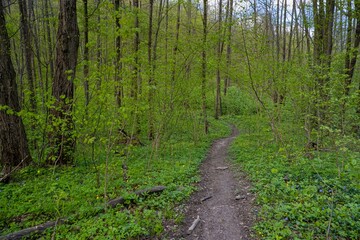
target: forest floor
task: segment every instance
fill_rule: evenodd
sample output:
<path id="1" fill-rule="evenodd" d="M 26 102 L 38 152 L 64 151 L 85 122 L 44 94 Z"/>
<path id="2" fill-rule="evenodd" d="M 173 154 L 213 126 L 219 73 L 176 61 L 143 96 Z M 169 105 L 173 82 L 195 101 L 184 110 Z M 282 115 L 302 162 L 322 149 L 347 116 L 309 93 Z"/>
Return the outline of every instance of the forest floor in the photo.
<path id="1" fill-rule="evenodd" d="M 185 219 L 183 224 L 172 239 L 178 239 L 180 238 L 192 240 L 220 240 L 224 239 L 229 240 L 254 239 L 253 233 L 251 228 L 255 221 L 256 211 L 254 204 L 255 195 L 250 192 L 251 184 L 244 173 L 234 167 L 228 160 L 228 147 L 240 132 L 233 126 L 232 133 L 229 137 L 217 140 L 213 144 L 206 159 L 201 166 L 201 180 L 198 185 L 198 191 L 192 195 L 185 209 Z M 200 220 L 195 229 L 190 232 L 188 230 L 198 215 Z"/>

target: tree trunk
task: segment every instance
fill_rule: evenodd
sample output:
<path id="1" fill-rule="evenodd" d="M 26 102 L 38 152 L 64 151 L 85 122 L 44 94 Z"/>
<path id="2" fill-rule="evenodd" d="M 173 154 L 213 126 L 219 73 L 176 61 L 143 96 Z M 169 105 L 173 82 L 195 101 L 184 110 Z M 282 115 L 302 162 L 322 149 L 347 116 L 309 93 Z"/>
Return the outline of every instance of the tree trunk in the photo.
<path id="1" fill-rule="evenodd" d="M 25 0 L 19 0 L 18 3 L 19 4 L 20 16 L 21 35 L 22 43 L 22 47 L 25 54 L 25 62 L 28 84 L 29 84 L 30 96 L 29 102 L 30 102 L 31 111 L 34 112 L 36 111 L 35 87 L 34 81 L 33 66 L 33 60 L 34 60 L 32 51 L 31 46 L 31 36 L 28 18 L 28 14 L 27 5 Z"/>
<path id="2" fill-rule="evenodd" d="M 175 84 L 175 80 L 177 61 L 177 57 L 179 41 L 180 28 L 181 10 L 181 5 L 180 1 L 178 1 L 177 6 L 176 25 L 175 30 L 176 28 L 175 37 L 175 41 L 173 49 L 173 58 L 171 76 L 171 85 L 170 94 L 171 98 L 170 103 L 170 108 L 172 112 L 174 109 L 174 100 Z"/>
<path id="3" fill-rule="evenodd" d="M 203 116 L 204 126 L 204 130 L 205 134 L 208 134 L 208 125 L 206 105 L 206 92 L 207 72 L 207 57 L 206 53 L 207 49 L 206 44 L 207 46 L 207 34 L 208 30 L 207 23 L 207 17 L 208 13 L 207 12 L 208 4 L 207 0 L 203 0 L 204 9 L 203 24 L 203 37 L 202 42 L 203 40 L 202 55 L 202 80 L 201 85 L 202 105 Z"/>
<path id="4" fill-rule="evenodd" d="M 88 76 L 89 78 L 89 45 L 88 47 L 89 39 L 89 24 L 88 5 L 88 0 L 83 0 L 84 10 L 84 58 L 83 75 L 84 73 L 84 87 L 85 103 L 85 107 L 87 107 L 89 103 L 90 99 L 89 86 Z"/>
<path id="5" fill-rule="evenodd" d="M 352 1 L 348 0 L 348 19 L 347 42 L 346 46 L 345 67 L 345 95 L 349 97 L 350 91 L 350 87 L 351 85 L 357 59 L 358 51 L 359 53 L 360 35 L 360 2 L 356 1 L 355 2 L 355 17 L 357 21 L 355 32 L 355 34 L 354 45 L 352 46 L 353 41 L 352 40 L 352 20 L 353 18 L 351 13 L 352 11 L 351 6 L 351 2 Z"/>
<path id="6" fill-rule="evenodd" d="M 120 0 L 115 0 L 115 9 L 116 15 L 115 19 L 116 29 L 116 38 L 115 42 L 116 50 L 115 76 L 116 88 L 116 99 L 118 107 L 122 106 L 123 95 L 122 76 L 122 65 L 121 61 L 122 55 L 122 41 L 120 33 L 121 27 L 120 21 L 121 17 L 120 9 L 121 5 Z"/>
<path id="7" fill-rule="evenodd" d="M 223 44 L 222 37 L 222 0 L 219 0 L 218 25 L 218 41 L 217 52 L 217 56 L 216 85 L 216 90 L 215 109 L 215 119 L 219 119 L 221 115 L 221 76 L 220 72 L 221 68 L 222 44 Z"/>
<path id="8" fill-rule="evenodd" d="M 51 114 L 52 130 L 50 134 L 50 140 L 51 152 L 48 159 L 51 163 L 68 164 L 73 162 L 73 154 L 75 147 L 75 139 L 73 135 L 74 125 L 72 114 L 74 91 L 74 84 L 73 82 L 75 75 L 79 43 L 79 31 L 77 23 L 76 6 L 76 1 L 70 0 L 60 0 L 59 23 L 57 35 L 56 57 L 55 64 L 56 65 L 53 82 L 52 93 L 55 100 L 55 106 L 50 110 Z"/>
<path id="9" fill-rule="evenodd" d="M 231 57 L 231 53 L 232 51 L 231 46 L 232 26 L 233 4 L 233 0 L 228 0 L 227 15 L 226 19 L 227 25 L 227 42 L 226 61 L 226 74 L 224 84 L 224 95 L 226 95 L 228 87 L 230 86 L 230 77 Z"/>
<path id="10" fill-rule="evenodd" d="M 32 161 L 28 147 L 24 126 L 22 120 L 18 114 L 20 107 L 17 89 L 16 76 L 11 58 L 10 49 L 10 40 L 7 32 L 3 6 L 1 1 L 0 3 L 0 163 L 3 169 L 0 177 L 0 181 L 7 182 L 10 178 L 11 173 L 18 168 L 26 166 Z"/>
<path id="11" fill-rule="evenodd" d="M 154 137 L 154 97 L 155 93 L 154 88 L 154 77 L 152 55 L 152 48 L 153 22 L 153 18 L 154 0 L 150 0 L 149 13 L 149 20 L 148 41 L 148 57 L 149 73 L 148 88 L 149 86 L 148 99 L 149 109 L 148 130 L 148 139 L 153 141 Z"/>

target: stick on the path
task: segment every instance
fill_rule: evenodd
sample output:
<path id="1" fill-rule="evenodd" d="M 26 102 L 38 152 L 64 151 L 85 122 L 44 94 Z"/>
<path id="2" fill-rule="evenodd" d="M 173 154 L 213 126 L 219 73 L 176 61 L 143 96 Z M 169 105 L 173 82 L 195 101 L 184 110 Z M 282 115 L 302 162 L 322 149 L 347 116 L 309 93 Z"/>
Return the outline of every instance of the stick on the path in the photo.
<path id="1" fill-rule="evenodd" d="M 189 234 L 187 235 L 191 234 L 191 232 L 195 229 L 197 225 L 200 221 L 200 219 L 199 214 L 192 224 L 188 230 L 187 234 Z"/>
<path id="2" fill-rule="evenodd" d="M 200 201 L 201 203 L 211 198 L 212 198 L 211 194 L 210 196 L 203 197 Z"/>
<path id="3" fill-rule="evenodd" d="M 228 167 L 217 167 L 216 170 L 224 170 L 228 169 Z"/>

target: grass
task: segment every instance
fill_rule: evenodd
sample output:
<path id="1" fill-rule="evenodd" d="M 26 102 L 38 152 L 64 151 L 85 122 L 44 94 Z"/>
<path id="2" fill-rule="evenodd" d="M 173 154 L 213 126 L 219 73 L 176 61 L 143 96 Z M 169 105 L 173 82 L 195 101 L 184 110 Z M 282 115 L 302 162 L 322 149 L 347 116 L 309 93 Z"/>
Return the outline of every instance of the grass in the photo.
<path id="1" fill-rule="evenodd" d="M 265 119 L 258 116 L 235 118 L 233 122 L 239 127 L 241 133 L 231 147 L 231 155 L 235 163 L 241 166 L 244 171 L 248 173 L 254 185 L 253 190 L 257 196 L 257 203 L 261 208 L 255 229 L 260 239 L 360 239 L 360 178 L 359 153 L 348 151 L 344 154 L 339 151 L 321 152 L 314 151 L 314 159 L 309 159 L 304 156 L 304 148 L 305 142 L 294 133 L 296 126 L 288 123 L 283 125 L 282 133 L 286 142 L 284 146 L 280 146 L 274 142 L 270 127 L 266 123 Z M 291 159 L 287 158 L 285 147 L 291 150 Z"/>
<path id="2" fill-rule="evenodd" d="M 211 132 L 209 136 L 202 136 L 197 143 L 178 137 L 164 143 L 155 155 L 151 146 L 135 147 L 131 150 L 128 158 L 119 156 L 111 152 L 108 156 L 105 150 L 99 155 L 99 159 L 95 162 L 90 161 L 90 154 L 81 156 L 74 166 L 49 168 L 28 167 L 19 172 L 12 183 L 0 185 L 0 235 L 4 235 L 51 220 L 63 217 L 69 217 L 66 223 L 50 229 L 39 235 L 33 234 L 32 238 L 43 237 L 47 239 L 53 236 L 62 239 L 129 239 L 141 237 L 161 235 L 164 230 L 163 223 L 170 219 L 179 223 L 182 219 L 182 215 L 175 210 L 176 206 L 190 195 L 195 189 L 193 183 L 199 180 L 198 168 L 213 140 L 229 134 L 230 130 L 224 122 L 211 121 Z M 155 186 L 163 185 L 168 188 L 159 195 L 140 199 L 131 193 L 136 190 Z M 105 203 L 109 200 L 123 195 L 127 200 L 128 205 L 104 210 Z M 123 181 L 122 165 L 126 161 L 128 180 Z"/>

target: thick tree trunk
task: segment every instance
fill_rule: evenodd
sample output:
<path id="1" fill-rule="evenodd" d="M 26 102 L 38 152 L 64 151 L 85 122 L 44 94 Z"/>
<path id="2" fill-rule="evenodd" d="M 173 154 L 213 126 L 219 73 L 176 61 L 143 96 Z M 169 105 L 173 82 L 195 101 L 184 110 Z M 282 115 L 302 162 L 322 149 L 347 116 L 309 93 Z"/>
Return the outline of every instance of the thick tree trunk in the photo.
<path id="1" fill-rule="evenodd" d="M 79 43 L 79 31 L 77 23 L 76 6 L 76 1 L 70 0 L 60 0 L 59 23 L 57 35 L 56 57 L 55 64 L 55 73 L 53 81 L 52 94 L 55 100 L 55 106 L 51 109 L 52 131 L 50 134 L 50 140 L 51 152 L 48 159 L 50 162 L 62 164 L 67 164 L 73 162 L 73 154 L 75 146 L 75 139 L 73 135 L 74 126 L 72 114 L 73 99 L 74 93 L 74 86 L 73 82 L 75 75 Z"/>
<path id="2" fill-rule="evenodd" d="M 15 81 L 16 76 L 11 58 L 10 49 L 10 42 L 6 27 L 4 12 L 4 7 L 0 1 L 0 163 L 3 169 L 0 177 L 0 181 L 8 181 L 12 172 L 18 168 L 28 165 L 32 160 L 29 151 L 24 126 L 22 120 L 18 115 L 20 108 L 16 80 Z"/>

